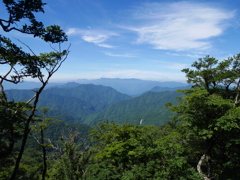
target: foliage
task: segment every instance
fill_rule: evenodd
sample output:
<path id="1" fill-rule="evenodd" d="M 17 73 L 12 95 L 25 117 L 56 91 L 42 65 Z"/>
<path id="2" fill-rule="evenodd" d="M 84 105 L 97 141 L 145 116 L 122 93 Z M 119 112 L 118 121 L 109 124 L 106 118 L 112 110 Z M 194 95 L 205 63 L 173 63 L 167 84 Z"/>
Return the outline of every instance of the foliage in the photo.
<path id="1" fill-rule="evenodd" d="M 75 87 L 71 89 L 64 89 L 56 88 L 52 90 L 43 91 L 52 75 L 59 69 L 68 56 L 69 50 L 53 49 L 53 52 L 36 54 L 28 45 L 18 40 L 23 46 L 27 47 L 28 51 L 24 51 L 8 37 L 0 35 L 0 64 L 9 68 L 6 73 L 0 75 L 0 179 L 20 179 L 56 179 L 137 180 L 153 179 L 170 180 L 191 180 L 200 179 L 209 180 L 240 179 L 239 169 L 240 165 L 240 82 L 240 54 L 221 61 L 209 56 L 200 59 L 192 64 L 192 69 L 188 68 L 182 70 L 188 79 L 188 83 L 192 84 L 192 89 L 178 90 L 186 96 L 178 98 L 179 104 L 169 103 L 170 110 L 175 114 L 172 121 L 163 126 L 140 126 L 147 125 L 151 118 L 158 122 L 161 115 L 164 119 L 170 115 L 164 110 L 162 105 L 176 96 L 177 92 L 146 93 L 139 97 L 126 101 L 129 97 L 118 93 L 110 88 L 88 85 Z M 37 37 L 48 43 L 62 43 L 68 39 L 65 34 L 58 25 L 44 27 L 43 23 L 36 20 L 34 13 L 39 12 L 44 12 L 43 8 L 45 4 L 40 0 L 2 0 L 8 14 L 8 19 L 0 19 L 0 25 L 5 32 L 16 31 Z M 58 112 L 71 107 L 69 120 L 77 113 L 85 117 L 93 112 L 99 112 L 104 109 L 101 113 L 93 115 L 90 119 L 84 121 L 90 123 L 102 118 L 109 118 L 121 121 L 122 125 L 106 121 L 101 121 L 92 129 L 90 137 L 92 141 L 86 143 L 86 133 L 90 128 L 84 125 L 80 126 L 71 125 L 61 122 L 57 125 L 49 126 L 50 119 L 45 117 L 46 109 L 44 109 L 44 117 L 40 118 L 40 114 L 36 112 L 40 94 L 42 98 L 53 98 L 56 102 L 52 108 Z M 3 82 L 18 83 L 28 77 L 38 79 L 41 83 L 40 88 L 33 90 L 32 95 L 23 101 L 10 98 L 4 88 Z M 37 140 L 42 152 L 36 150 L 33 137 Z M 83 111 L 79 113 L 74 107 L 81 106 Z M 36 131 L 40 131 L 40 136 L 36 137 Z M 22 93 L 20 97 L 24 99 L 26 94 Z M 58 144 L 60 136 L 63 144 Z M 61 129 L 68 128 L 67 133 Z M 63 98 L 67 94 L 67 98 Z M 143 123 L 139 119 L 143 119 Z"/>
<path id="2" fill-rule="evenodd" d="M 158 126 L 163 125 L 171 119 L 169 117 L 173 115 L 165 106 L 165 103 L 170 102 L 175 103 L 176 96 L 180 96 L 180 94 L 175 92 L 166 92 L 148 92 L 138 97 L 133 98 L 111 105 L 102 111 L 96 114 L 91 115 L 86 118 L 85 123 L 92 124 L 100 119 L 109 119 L 113 120 L 118 124 L 138 124 L 142 118 L 142 125 L 156 125 Z"/>
<path id="3" fill-rule="evenodd" d="M 63 157 L 67 157 L 65 149 L 66 142 L 70 144 L 70 137 L 73 137 L 73 134 L 77 133 L 78 135 L 74 143 L 76 147 L 76 154 L 82 154 L 84 149 L 90 145 L 87 140 L 90 128 L 89 126 L 82 124 L 75 124 L 58 121 L 54 123 L 50 121 L 52 124 L 44 129 L 44 144 L 41 144 L 41 136 L 40 131 L 31 131 L 29 135 L 24 153 L 21 162 L 19 166 L 19 171 L 18 175 L 21 175 L 22 178 L 26 180 L 37 180 L 42 179 L 43 169 L 44 165 L 43 160 L 43 146 L 46 150 L 46 158 L 47 168 L 45 179 L 54 179 L 54 177 L 60 177 L 56 179 L 64 178 L 64 176 L 57 175 L 59 171 L 60 175 L 63 172 L 62 167 L 58 162 L 63 161 Z M 13 169 L 14 156 L 9 157 L 3 162 L 5 162 L 4 166 L 0 166 L 0 171 L 1 179 L 6 179 L 10 176 Z M 18 151 L 20 147 L 20 141 L 16 145 L 15 150 Z M 34 122 L 37 123 L 32 126 L 39 128 L 42 126 L 34 126 L 39 122 Z M 89 154 L 87 150 L 84 154 Z M 70 145 L 67 147 L 71 147 Z"/>
<path id="4" fill-rule="evenodd" d="M 189 133 L 192 134 L 191 139 L 188 140 L 192 147 L 198 153 L 200 158 L 195 162 L 198 172 L 205 175 L 205 179 L 220 178 L 224 177 L 224 174 L 228 174 L 234 169 L 238 169 L 240 164 L 239 153 L 240 131 L 239 127 L 240 123 L 239 119 L 240 115 L 239 98 L 239 81 L 240 83 L 239 74 L 239 59 L 240 55 L 235 56 L 219 62 L 216 59 L 209 56 L 204 57 L 193 63 L 193 69 L 184 69 L 183 72 L 185 72 L 188 79 L 188 82 L 193 84 L 193 88 L 186 90 L 178 90 L 181 92 L 185 94 L 185 95 L 181 102 L 176 106 L 172 106 L 171 110 L 178 114 L 174 119 L 189 129 Z"/>
<path id="5" fill-rule="evenodd" d="M 39 98 L 39 96 L 47 84 L 52 75 L 57 71 L 68 56 L 69 50 L 53 49 L 53 51 L 48 53 L 41 53 L 37 56 L 31 48 L 20 40 L 16 40 L 19 42 L 29 50 L 29 52 L 25 51 L 9 38 L 0 34 L 0 64 L 6 68 L 8 66 L 8 72 L 0 74 L 0 109 L 1 113 L 0 124 L 0 142 L 4 145 L 0 147 L 0 157 L 2 168 L 7 168 L 4 162 L 11 157 L 17 161 L 12 161 L 14 168 L 10 179 L 21 178 L 20 164 L 25 148 L 26 143 L 30 130 L 29 124 L 34 120 L 35 112 Z M 38 37 L 49 43 L 58 43 L 60 48 L 60 43 L 67 41 L 67 37 L 60 27 L 56 25 L 44 27 L 43 23 L 36 20 L 34 13 L 37 12 L 44 12 L 42 7 L 46 4 L 39 0 L 3 0 L 3 4 L 5 5 L 8 16 L 6 19 L 0 19 L 0 25 L 3 31 L 7 32 L 14 31 L 18 31 L 24 34 L 30 34 L 34 37 Z M 25 102 L 19 102 L 9 101 L 6 95 L 3 84 L 6 81 L 16 84 L 28 77 L 38 79 L 42 84 L 40 88 L 36 90 L 33 96 Z M 21 146 L 16 156 L 14 151 L 14 146 L 19 141 L 21 141 Z M 46 71 L 46 77 L 43 76 Z M 29 21 L 29 23 L 22 23 Z"/>
<path id="6" fill-rule="evenodd" d="M 193 170 L 193 169 L 188 162 L 188 157 L 184 156 L 185 151 L 185 147 L 181 134 L 173 130 L 168 126 L 162 127 L 150 126 L 124 125 L 120 126 L 114 123 L 110 123 L 107 121 L 98 123 L 92 132 L 92 136 L 96 142 L 92 149 L 97 153 L 94 156 L 95 163 L 90 167 L 90 179 L 127 179 L 131 180 L 138 179 L 194 179 L 199 177 Z"/>
<path id="7" fill-rule="evenodd" d="M 68 138 L 62 138 L 62 139 L 64 146 L 64 154 L 59 158 L 54 163 L 49 171 L 49 180 L 54 180 L 54 179 L 58 180 L 62 179 L 69 180 L 74 180 L 85 179 L 87 171 L 87 166 L 91 154 L 89 150 L 89 146 L 85 147 L 84 151 L 80 149 L 80 144 L 77 145 L 77 140 L 79 133 L 80 132 L 75 132 L 73 135 L 72 132 Z"/>

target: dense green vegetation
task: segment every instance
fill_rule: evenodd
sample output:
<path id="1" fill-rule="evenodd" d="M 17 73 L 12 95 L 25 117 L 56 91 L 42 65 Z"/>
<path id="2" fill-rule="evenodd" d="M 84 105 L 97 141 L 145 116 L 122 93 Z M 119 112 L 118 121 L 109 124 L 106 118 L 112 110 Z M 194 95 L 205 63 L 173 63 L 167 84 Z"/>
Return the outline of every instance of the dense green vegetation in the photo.
<path id="1" fill-rule="evenodd" d="M 181 71 L 185 72 L 188 79 L 188 82 L 193 84 L 193 88 L 186 90 L 180 90 L 180 92 L 185 93 L 183 100 L 176 106 L 171 107 L 172 111 L 178 114 L 175 118 L 176 121 L 181 123 L 181 125 L 189 131 L 189 135 L 191 135 L 188 141 L 192 148 L 199 156 L 197 166 L 197 171 L 204 176 L 205 179 L 239 179 L 240 177 L 236 170 L 239 169 L 240 161 L 239 157 L 240 153 L 240 125 L 239 117 L 240 113 L 239 105 L 240 81 L 239 76 L 240 64 L 239 60 L 240 54 L 219 62 L 215 58 L 208 56 L 201 58 L 192 65 L 193 69 L 184 69 Z"/>
<path id="2" fill-rule="evenodd" d="M 69 48 L 61 48 L 61 44 L 67 40 L 67 36 L 58 25 L 53 25 L 45 27 L 43 23 L 39 21 L 35 18 L 35 13 L 40 12 L 44 12 L 43 6 L 46 4 L 39 0 L 35 0 L 17 1 L 13 0 L 9 1 L 3 0 L 2 2 L 6 9 L 6 15 L 0 19 L 0 26 L 5 33 L 0 34 L 0 63 L 4 68 L 6 72 L 1 72 L 0 79 L 0 142 L 1 146 L 0 151 L 0 167 L 3 168 L 8 165 L 12 168 L 7 170 L 11 173 L 5 172 L 2 173 L 10 174 L 9 178 L 12 180 L 19 178 L 19 174 L 21 174 L 20 164 L 24 153 L 28 137 L 31 130 L 30 125 L 35 119 L 35 114 L 39 97 L 53 75 L 61 66 L 66 59 L 69 53 Z M 13 84 L 17 84 L 27 77 L 38 80 L 41 84 L 39 88 L 35 90 L 33 96 L 25 102 L 16 102 L 8 100 L 3 84 L 5 82 L 9 82 Z M 51 48 L 51 52 L 41 53 L 38 55 L 27 45 L 23 42 L 10 36 L 2 35 L 12 31 L 16 31 L 23 34 L 28 34 L 35 38 L 40 38 L 45 42 L 51 44 L 58 44 L 58 48 Z M 15 150 L 17 143 L 20 143 L 19 150 Z M 26 51 L 21 47 L 16 44 L 20 44 L 25 47 Z M 43 159 L 47 159 L 45 155 Z"/>
<path id="3" fill-rule="evenodd" d="M 18 175 L 16 179 L 40 179 L 43 171 L 43 157 L 42 148 L 44 147 L 46 150 L 47 163 L 48 171 L 50 166 L 58 162 L 59 157 L 63 156 L 64 149 L 65 144 L 71 141 L 72 136 L 76 136 L 74 141 L 78 144 L 77 150 L 80 151 L 84 150 L 85 146 L 90 146 L 88 139 L 88 136 L 90 128 L 89 126 L 82 124 L 74 124 L 62 122 L 61 121 L 57 122 L 51 121 L 48 128 L 44 129 L 44 143 L 41 143 L 41 132 L 35 128 L 37 124 L 39 128 L 41 126 L 37 123 L 33 123 L 31 126 L 32 130 L 28 137 L 26 148 L 21 161 Z M 10 156 L 7 158 L 1 160 L 0 175 L 0 179 L 8 179 L 11 175 L 14 163 L 14 156 Z M 19 151 L 20 147 L 20 142 L 16 144 L 14 151 Z"/>
<path id="4" fill-rule="evenodd" d="M 182 94 L 172 91 L 174 92 L 148 92 L 140 96 L 111 105 L 104 110 L 96 114 L 88 116 L 84 122 L 91 125 L 92 124 L 99 121 L 99 119 L 105 119 L 113 120 L 119 124 L 139 124 L 142 119 L 142 125 L 163 125 L 169 120 L 173 113 L 169 112 L 165 104 L 168 102 L 176 102 L 176 97 Z"/>

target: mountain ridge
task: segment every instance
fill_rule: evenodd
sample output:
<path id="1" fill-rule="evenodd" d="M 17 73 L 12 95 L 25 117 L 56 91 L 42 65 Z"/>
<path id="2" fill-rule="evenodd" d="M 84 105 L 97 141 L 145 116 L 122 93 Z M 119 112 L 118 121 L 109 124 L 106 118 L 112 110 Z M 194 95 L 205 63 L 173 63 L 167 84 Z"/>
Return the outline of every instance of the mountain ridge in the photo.
<path id="1" fill-rule="evenodd" d="M 103 120 L 107 119 L 111 121 L 115 121 L 119 124 L 129 123 L 132 124 L 138 124 L 141 119 L 143 119 L 143 125 L 162 125 L 167 122 L 172 114 L 165 108 L 165 103 L 170 102 L 176 102 L 176 96 L 180 96 L 180 93 L 173 91 L 152 92 L 150 91 L 143 94 L 137 97 L 131 97 L 125 94 L 119 92 L 113 88 L 100 85 L 86 84 L 80 84 L 72 83 L 73 87 L 66 86 L 46 88 L 40 96 L 38 107 L 46 107 L 50 108 L 51 117 L 69 122 L 86 123 L 84 124 L 92 125 L 101 119 Z M 7 95 L 9 100 L 21 101 L 25 101 L 31 98 L 34 94 L 33 90 L 7 90 Z"/>
<path id="2" fill-rule="evenodd" d="M 38 106 L 39 108 L 43 107 L 47 107 L 54 111 L 61 111 L 68 114 L 76 119 L 81 122 L 84 117 L 90 114 L 98 112 L 102 110 L 108 106 L 114 103 L 127 99 L 131 98 L 130 96 L 117 92 L 114 88 L 97 85 L 80 85 L 72 88 L 65 89 L 67 88 L 60 88 L 56 87 L 47 89 L 44 90 L 40 96 Z M 35 93 L 31 90 L 7 90 L 7 96 L 9 100 L 20 101 L 25 101 L 31 98 Z"/>
<path id="3" fill-rule="evenodd" d="M 180 83 L 181 82 L 167 81 L 163 82 L 147 80 L 135 79 L 134 78 L 130 79 L 110 78 L 103 78 L 99 79 L 95 79 L 91 80 L 85 79 L 79 79 L 75 81 L 73 81 L 62 83 L 49 83 L 45 89 L 57 87 L 62 87 L 66 88 L 78 86 L 78 84 L 88 84 L 101 85 L 111 87 L 118 91 L 119 92 L 132 96 L 137 96 L 149 91 L 156 86 L 170 88 L 174 88 L 178 87 L 178 88 L 186 86 L 188 84 Z M 14 89 L 32 89 L 40 87 L 40 83 L 25 81 L 27 82 L 20 83 L 16 85 L 14 85 L 11 83 L 6 82 L 4 85 L 5 90 Z"/>
<path id="4" fill-rule="evenodd" d="M 105 109 L 97 113 L 87 116 L 84 122 L 85 124 L 92 125 L 100 120 L 112 120 L 119 124 L 139 124 L 139 120 L 143 120 L 143 125 L 162 125 L 169 121 L 171 116 L 174 115 L 169 111 L 165 105 L 167 102 L 176 103 L 176 96 L 182 96 L 182 94 L 174 91 L 170 92 L 169 90 L 164 92 L 147 92 L 140 96 L 129 99 L 113 104 L 109 106 Z"/>
<path id="5" fill-rule="evenodd" d="M 176 87 L 182 87 L 188 85 L 183 83 L 172 81 L 168 81 L 164 82 L 147 80 L 136 79 L 134 78 L 130 79 L 110 78 L 100 78 L 102 79 L 89 80 L 83 79 L 79 79 L 74 82 L 77 82 L 83 84 L 91 84 L 100 85 L 109 86 L 113 88 L 122 93 L 132 96 L 137 96 L 142 94 L 150 90 L 156 86 L 173 88 Z"/>

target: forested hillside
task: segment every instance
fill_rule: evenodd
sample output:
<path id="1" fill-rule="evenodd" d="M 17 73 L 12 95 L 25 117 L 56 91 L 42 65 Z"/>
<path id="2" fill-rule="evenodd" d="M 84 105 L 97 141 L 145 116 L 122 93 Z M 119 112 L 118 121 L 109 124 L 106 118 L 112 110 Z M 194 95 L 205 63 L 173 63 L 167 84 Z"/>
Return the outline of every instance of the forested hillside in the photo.
<path id="1" fill-rule="evenodd" d="M 112 88 L 98 85 L 92 85 L 79 85 L 76 87 L 61 88 L 55 87 L 44 90 L 39 99 L 38 108 L 45 107 L 50 108 L 51 113 L 54 117 L 63 120 L 67 120 L 63 118 L 66 116 L 68 117 L 68 121 L 73 122 L 78 122 L 78 123 L 82 122 L 85 117 L 91 114 L 99 112 L 105 108 L 110 105 L 130 98 L 129 96 L 118 92 Z M 25 101 L 30 98 L 34 94 L 34 90 L 8 90 L 7 95 L 10 100 L 19 101 Z M 73 116 L 73 119 L 69 118 Z"/>
<path id="2" fill-rule="evenodd" d="M 109 120 L 114 121 L 118 124 L 139 124 L 141 120 L 142 125 L 164 125 L 168 121 L 173 114 L 169 112 L 165 104 L 169 102 L 176 103 L 176 97 L 182 95 L 174 91 L 170 92 L 169 90 L 165 92 L 148 92 L 140 96 L 111 105 L 104 110 L 96 114 L 91 115 L 87 117 L 84 123 L 91 124 L 98 122 L 100 120 L 104 120 L 108 119 Z"/>
<path id="3" fill-rule="evenodd" d="M 68 86 L 48 88 L 49 89 L 44 90 L 40 97 L 38 105 L 39 108 L 46 107 L 50 108 L 48 115 L 51 117 L 69 122 L 84 123 L 92 125 L 100 120 L 112 120 L 120 124 L 138 124 L 142 118 L 142 125 L 162 125 L 169 121 L 172 114 L 167 109 L 165 105 L 168 102 L 176 102 L 176 97 L 181 95 L 173 91 L 159 92 L 149 92 L 137 97 L 133 98 L 127 95 L 122 94 L 111 88 L 98 85 L 83 84 L 75 87 L 76 83 L 72 88 L 68 83 Z M 34 94 L 33 90 L 8 90 L 7 93 L 8 98 L 17 101 L 23 101 L 28 99 Z"/>

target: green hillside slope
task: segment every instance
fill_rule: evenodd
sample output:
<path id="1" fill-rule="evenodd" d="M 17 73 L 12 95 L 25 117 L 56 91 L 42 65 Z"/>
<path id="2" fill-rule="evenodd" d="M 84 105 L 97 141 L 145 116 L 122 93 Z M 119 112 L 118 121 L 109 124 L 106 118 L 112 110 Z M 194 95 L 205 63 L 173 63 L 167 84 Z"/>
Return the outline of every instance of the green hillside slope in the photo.
<path id="1" fill-rule="evenodd" d="M 104 110 L 99 113 L 88 116 L 84 122 L 84 123 L 92 125 L 100 120 L 106 120 L 104 119 L 112 120 L 120 124 L 139 124 L 142 118 L 142 125 L 161 125 L 166 123 L 172 115 L 164 105 L 168 102 L 176 102 L 176 97 L 182 94 L 175 92 L 148 92 L 140 96 L 111 105 Z"/>
<path id="2" fill-rule="evenodd" d="M 51 88 L 44 90 L 40 97 L 38 105 L 39 108 L 46 107 L 50 108 L 50 115 L 61 120 L 66 120 L 62 117 L 68 117 L 68 121 L 73 122 L 80 122 L 88 115 L 99 112 L 114 103 L 131 98 L 129 96 L 118 92 L 112 88 L 98 85 L 81 85 L 71 88 Z M 10 100 L 21 101 L 25 101 L 29 99 L 33 94 L 33 90 L 9 90 L 7 95 Z"/>
<path id="3" fill-rule="evenodd" d="M 69 122 L 81 123 L 85 123 L 89 125 L 92 125 L 100 120 L 104 120 L 107 119 L 111 121 L 115 121 L 119 124 L 138 124 L 142 118 L 142 125 L 161 125 L 167 122 L 172 115 L 164 105 L 168 102 L 176 102 L 176 96 L 182 95 L 173 91 L 157 92 L 148 92 L 140 96 L 133 98 L 127 95 L 118 92 L 112 88 L 99 85 L 85 84 L 74 87 L 69 87 L 63 88 L 55 87 L 44 90 L 39 100 L 38 107 L 46 107 L 50 108 L 49 115 L 51 117 Z M 17 101 L 23 101 L 29 99 L 33 93 L 33 91 L 27 90 L 8 90 L 8 98 Z"/>

